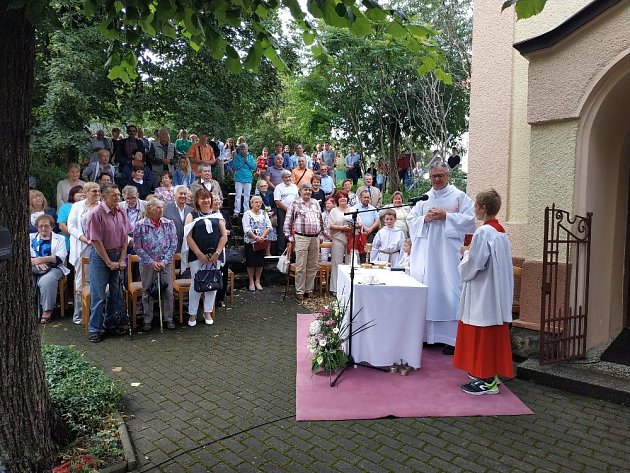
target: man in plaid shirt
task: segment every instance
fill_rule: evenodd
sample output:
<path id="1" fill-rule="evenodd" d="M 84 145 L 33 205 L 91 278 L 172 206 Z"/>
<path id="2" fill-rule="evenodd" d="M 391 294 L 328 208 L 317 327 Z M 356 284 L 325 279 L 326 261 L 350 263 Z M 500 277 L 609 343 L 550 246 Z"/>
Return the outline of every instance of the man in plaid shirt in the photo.
<path id="1" fill-rule="evenodd" d="M 312 188 L 310 183 L 302 183 L 299 188 L 300 196 L 291 203 L 287 210 L 283 231 L 289 241 L 294 243 L 296 255 L 296 273 L 295 277 L 296 299 L 302 301 L 309 296 L 313 290 L 315 277 L 318 269 L 319 249 L 319 235 L 325 231 L 320 207 L 317 201 L 311 199 Z"/>

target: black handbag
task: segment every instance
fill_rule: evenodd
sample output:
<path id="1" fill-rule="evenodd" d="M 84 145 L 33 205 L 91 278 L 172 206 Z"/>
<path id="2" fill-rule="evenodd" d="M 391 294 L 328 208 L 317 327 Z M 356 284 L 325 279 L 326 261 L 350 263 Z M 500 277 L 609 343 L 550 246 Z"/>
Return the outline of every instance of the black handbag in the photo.
<path id="1" fill-rule="evenodd" d="M 195 274 L 194 281 L 194 290 L 199 293 L 220 290 L 223 288 L 223 277 L 220 268 L 216 267 L 209 269 L 201 269 Z"/>
<path id="2" fill-rule="evenodd" d="M 147 292 L 151 297 L 155 299 L 159 297 L 161 292 L 161 294 L 165 294 L 168 289 L 168 282 L 161 278 L 156 277 L 153 281 L 151 285 L 148 289 Z M 157 282 L 160 281 L 160 284 Z"/>
<path id="3" fill-rule="evenodd" d="M 244 260 L 243 248 L 237 246 L 235 239 L 232 234 L 231 242 L 232 246 L 225 247 L 225 259 L 226 263 L 243 263 L 245 259 Z"/>

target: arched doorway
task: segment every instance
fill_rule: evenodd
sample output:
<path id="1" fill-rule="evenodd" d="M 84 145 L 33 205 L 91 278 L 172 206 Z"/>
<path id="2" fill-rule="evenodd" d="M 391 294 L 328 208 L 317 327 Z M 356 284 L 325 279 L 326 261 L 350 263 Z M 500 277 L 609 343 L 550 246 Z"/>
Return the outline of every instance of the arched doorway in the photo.
<path id="1" fill-rule="evenodd" d="M 582 214 L 593 211 L 593 225 L 591 255 L 591 269 L 589 299 L 588 346 L 599 345 L 620 332 L 622 328 L 630 325 L 630 267 L 630 187 L 630 52 L 626 53 L 600 74 L 581 106 L 579 133 L 577 143 L 575 195 L 575 213 Z"/>

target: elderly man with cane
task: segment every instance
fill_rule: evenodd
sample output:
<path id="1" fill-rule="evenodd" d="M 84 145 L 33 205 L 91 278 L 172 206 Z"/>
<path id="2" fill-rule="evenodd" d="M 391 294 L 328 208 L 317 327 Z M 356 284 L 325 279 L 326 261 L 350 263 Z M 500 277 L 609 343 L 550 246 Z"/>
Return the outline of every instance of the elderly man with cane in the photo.
<path id="1" fill-rule="evenodd" d="M 167 330 L 174 330 L 176 327 L 173 321 L 173 275 L 172 262 L 178 243 L 177 232 L 173 221 L 163 217 L 164 202 L 157 198 L 148 202 L 146 206 L 147 217 L 137 222 L 134 232 L 134 248 L 140 259 L 140 272 L 143 290 L 142 298 L 144 313 L 144 323 L 142 330 L 146 332 L 151 331 L 153 315 L 153 299 L 157 296 L 160 309 L 160 328 L 165 320 Z"/>
<path id="2" fill-rule="evenodd" d="M 103 187 L 103 200 L 89 216 L 86 235 L 92 246 L 90 254 L 90 287 L 91 301 L 89 325 L 89 341 L 95 343 L 102 342 L 102 333 L 119 334 L 116 324 L 116 314 L 124 302 L 119 280 L 122 271 L 126 266 L 128 235 L 131 229 L 126 212 L 119 207 L 120 192 L 114 184 Z M 104 317 L 105 303 L 105 289 L 109 283 L 109 294 L 107 300 L 107 312 Z"/>

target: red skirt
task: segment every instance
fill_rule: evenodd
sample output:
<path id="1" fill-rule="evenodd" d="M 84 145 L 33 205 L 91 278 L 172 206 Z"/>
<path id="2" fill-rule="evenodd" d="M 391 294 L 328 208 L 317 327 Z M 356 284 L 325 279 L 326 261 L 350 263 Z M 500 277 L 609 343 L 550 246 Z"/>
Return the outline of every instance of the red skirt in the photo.
<path id="1" fill-rule="evenodd" d="M 454 366 L 476 377 L 485 379 L 498 375 L 509 378 L 514 376 L 509 328 L 509 324 L 481 327 L 465 324 L 459 321 L 456 340 L 456 347 L 453 362 Z"/>

